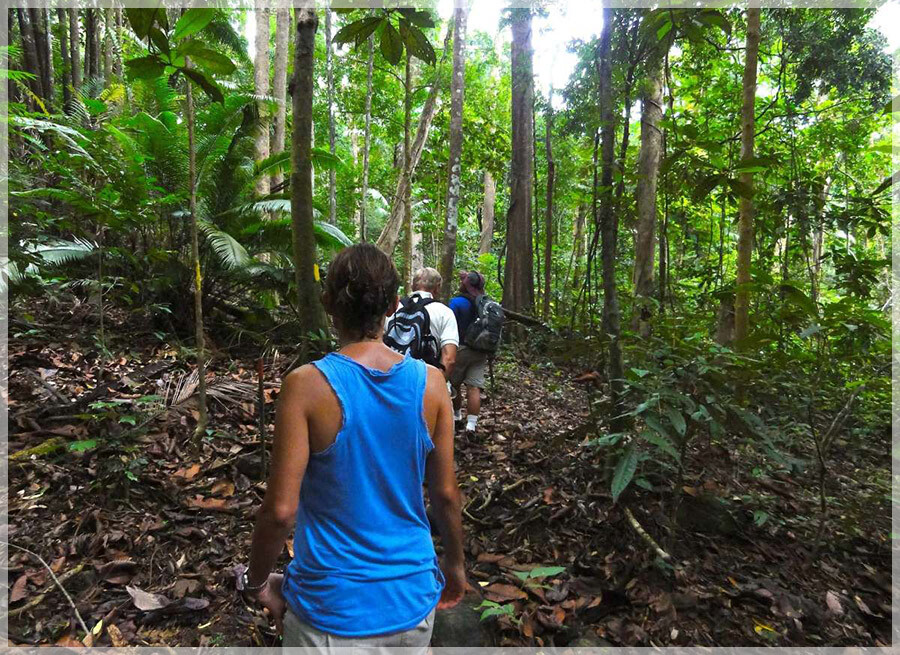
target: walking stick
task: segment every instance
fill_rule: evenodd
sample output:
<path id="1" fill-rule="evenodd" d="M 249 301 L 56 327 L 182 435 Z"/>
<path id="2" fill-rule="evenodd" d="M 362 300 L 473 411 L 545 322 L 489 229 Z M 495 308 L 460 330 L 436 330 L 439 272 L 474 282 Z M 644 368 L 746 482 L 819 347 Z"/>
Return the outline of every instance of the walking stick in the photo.
<path id="1" fill-rule="evenodd" d="M 265 480 L 267 475 L 267 465 L 266 432 L 265 405 L 264 382 L 264 359 L 261 357 L 257 359 L 256 365 L 258 381 L 258 410 L 259 430 L 262 479 Z"/>

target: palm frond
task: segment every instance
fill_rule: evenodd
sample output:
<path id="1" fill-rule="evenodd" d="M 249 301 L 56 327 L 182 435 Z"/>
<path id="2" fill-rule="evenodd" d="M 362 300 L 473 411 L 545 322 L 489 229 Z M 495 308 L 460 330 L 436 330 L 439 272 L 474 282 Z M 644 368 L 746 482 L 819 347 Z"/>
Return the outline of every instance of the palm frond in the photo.
<path id="1" fill-rule="evenodd" d="M 235 269 L 247 266 L 252 260 L 245 248 L 232 236 L 226 232 L 219 229 L 212 224 L 201 220 L 198 225 L 219 261 L 226 269 Z"/>
<path id="2" fill-rule="evenodd" d="M 73 261 L 84 260 L 98 250 L 97 244 L 75 236 L 72 241 L 68 241 L 60 239 L 41 243 L 33 243 L 26 246 L 25 251 L 36 255 L 49 265 L 58 265 Z"/>

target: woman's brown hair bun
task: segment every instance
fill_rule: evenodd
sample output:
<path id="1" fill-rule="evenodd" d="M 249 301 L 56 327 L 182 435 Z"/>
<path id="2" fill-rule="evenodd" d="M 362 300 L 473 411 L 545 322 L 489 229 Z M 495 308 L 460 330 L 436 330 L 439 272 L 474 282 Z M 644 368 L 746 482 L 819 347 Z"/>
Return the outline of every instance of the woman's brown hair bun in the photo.
<path id="1" fill-rule="evenodd" d="M 400 280 L 394 264 L 386 254 L 372 244 L 364 243 L 349 247 L 340 252 L 329 267 L 325 282 L 323 301 L 327 312 L 333 316 L 337 328 L 353 338 L 375 338 L 389 306 L 396 298 Z"/>

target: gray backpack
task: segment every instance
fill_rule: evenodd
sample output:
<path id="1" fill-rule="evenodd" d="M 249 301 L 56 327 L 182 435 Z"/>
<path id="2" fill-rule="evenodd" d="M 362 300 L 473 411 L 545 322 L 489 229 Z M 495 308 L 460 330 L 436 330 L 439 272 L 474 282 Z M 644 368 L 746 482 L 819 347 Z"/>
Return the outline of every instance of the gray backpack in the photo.
<path id="1" fill-rule="evenodd" d="M 469 326 L 465 333 L 463 341 L 465 345 L 475 350 L 492 354 L 496 352 L 501 342 L 504 317 L 502 306 L 485 294 L 484 294 L 471 301 L 477 310 L 477 318 Z"/>

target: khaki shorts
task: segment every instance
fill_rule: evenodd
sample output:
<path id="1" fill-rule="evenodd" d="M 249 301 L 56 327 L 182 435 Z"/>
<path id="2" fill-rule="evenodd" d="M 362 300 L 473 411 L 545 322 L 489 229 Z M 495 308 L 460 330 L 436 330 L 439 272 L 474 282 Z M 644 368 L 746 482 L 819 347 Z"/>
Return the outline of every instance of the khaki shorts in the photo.
<path id="1" fill-rule="evenodd" d="M 418 648 L 424 654 L 429 646 L 434 623 L 435 609 L 416 626 L 403 632 L 369 637 L 344 637 L 328 634 L 310 625 L 295 615 L 291 610 L 287 609 L 284 616 L 283 646 L 287 648 L 300 648 L 315 649 L 306 652 L 327 654 L 331 652 L 342 653 L 342 650 L 332 651 L 332 649 L 339 649 L 361 647 L 370 649 L 396 647 L 401 648 Z M 407 655 L 418 651 L 404 651 Z"/>
<path id="2" fill-rule="evenodd" d="M 468 387 L 476 387 L 484 390 L 485 382 L 485 373 L 489 354 L 474 350 L 465 346 L 461 346 L 458 351 L 455 363 L 450 376 L 450 381 L 454 388 L 464 384 Z"/>

